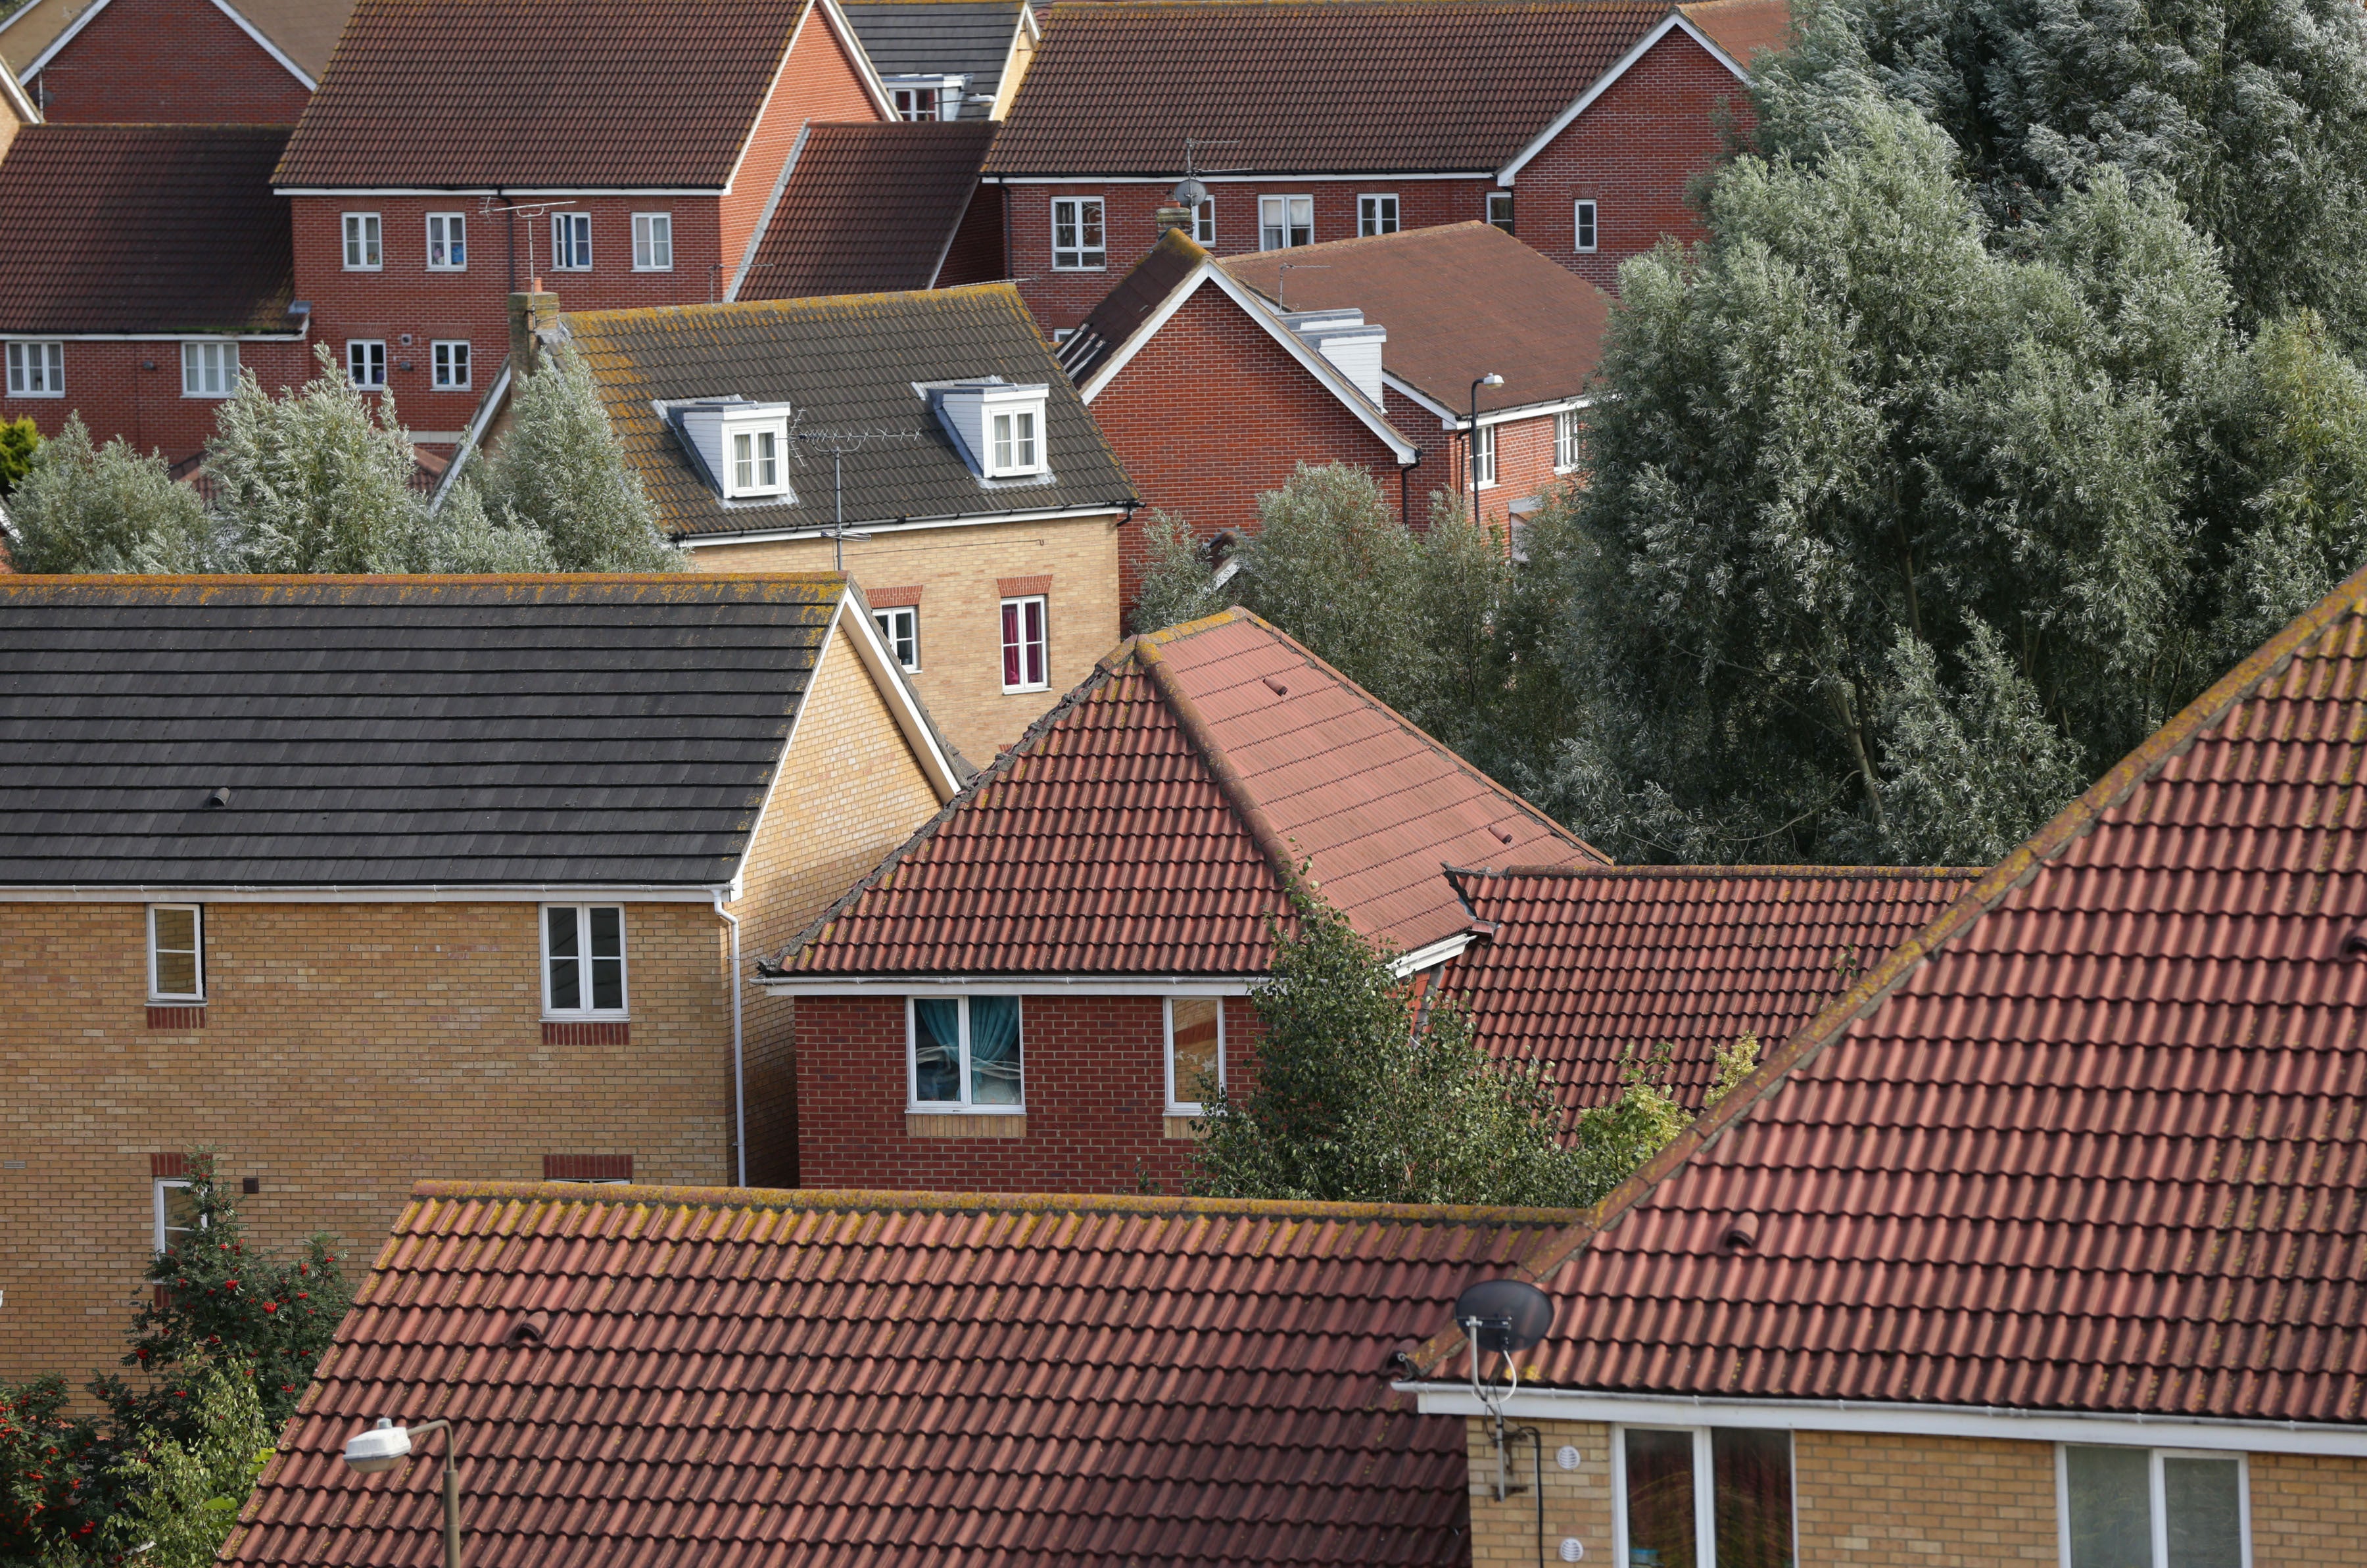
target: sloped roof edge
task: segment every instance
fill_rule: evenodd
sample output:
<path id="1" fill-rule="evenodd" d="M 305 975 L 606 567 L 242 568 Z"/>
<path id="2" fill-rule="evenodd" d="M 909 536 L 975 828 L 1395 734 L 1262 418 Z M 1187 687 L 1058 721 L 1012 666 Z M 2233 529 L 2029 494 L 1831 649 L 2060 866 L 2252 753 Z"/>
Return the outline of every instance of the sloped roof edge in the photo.
<path id="1" fill-rule="evenodd" d="M 1667 17 L 1638 41 L 1549 123 L 1496 174 L 1500 184 L 1513 185 L 1518 173 L 1671 31 L 1682 30 L 1747 86 L 1750 79 L 1746 69 L 1680 9 L 1672 6 Z"/>

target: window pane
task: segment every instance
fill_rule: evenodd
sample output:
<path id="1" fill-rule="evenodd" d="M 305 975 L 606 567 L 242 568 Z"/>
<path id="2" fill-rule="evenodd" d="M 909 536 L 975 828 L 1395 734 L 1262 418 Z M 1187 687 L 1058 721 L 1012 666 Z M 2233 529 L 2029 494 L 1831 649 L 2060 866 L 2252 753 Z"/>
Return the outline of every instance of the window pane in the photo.
<path id="1" fill-rule="evenodd" d="M 165 1185 L 162 1190 L 164 1211 L 164 1244 L 168 1250 L 177 1246 L 182 1240 L 200 1228 L 198 1206 L 190 1189 L 185 1185 Z"/>
<path id="2" fill-rule="evenodd" d="M 2069 1568 L 2152 1568 L 2150 1500 L 2147 1450 L 2129 1448 L 2068 1447 L 2065 1449 L 2070 1551 Z"/>
<path id="3" fill-rule="evenodd" d="M 1791 1440 L 1788 1432 L 1716 1429 L 1711 1432 L 1715 1487 L 1714 1503 L 1716 1556 L 1719 1568 L 1793 1568 L 1793 1544 Z"/>
<path id="4" fill-rule="evenodd" d="M 1016 416 L 1018 435 L 1017 466 L 1023 468 L 1033 468 L 1036 465 L 1036 452 L 1035 414 L 1031 412 L 1024 412 Z"/>
<path id="5" fill-rule="evenodd" d="M 1021 685 L 1021 654 L 1019 645 L 1019 605 L 1014 603 L 1006 603 L 1002 607 L 1002 630 L 1003 682 L 1006 686 Z"/>
<path id="6" fill-rule="evenodd" d="M 197 962 L 194 953 L 164 951 L 160 949 L 156 956 L 156 980 L 159 995 L 187 996 L 197 994 Z"/>
<path id="7" fill-rule="evenodd" d="M 1630 1429 L 1625 1433 L 1625 1481 L 1630 1562 L 1634 1568 L 1695 1568 L 1698 1561 L 1693 1465 L 1693 1441 L 1691 1432 Z"/>
<path id="8" fill-rule="evenodd" d="M 2168 1568 L 2242 1568 L 2243 1558 L 2240 1465 L 2234 1460 L 2163 1458 Z"/>
<path id="9" fill-rule="evenodd" d="M 624 1007 L 622 916 L 621 908 L 594 908 L 587 911 L 592 961 L 592 1007 L 596 1010 L 621 1010 Z"/>
<path id="10" fill-rule="evenodd" d="M 1040 600 L 1031 600 L 1025 604 L 1025 637 L 1027 652 L 1027 680 L 1030 684 L 1041 684 L 1046 681 L 1045 652 L 1044 603 Z"/>
<path id="11" fill-rule="evenodd" d="M 549 1006 L 555 1010 L 577 1010 L 583 1007 L 579 956 L 577 911 L 571 908 L 553 908 L 547 910 L 547 921 L 549 980 Z"/>
<path id="12" fill-rule="evenodd" d="M 1021 1101 L 1020 1002 L 1016 997 L 969 998 L 970 1028 L 971 1103 L 980 1105 L 1018 1105 Z"/>
<path id="13" fill-rule="evenodd" d="M 1205 1095 L 1213 1095 L 1218 1068 L 1219 1027 L 1218 1017 L 1219 1001 L 1216 998 L 1184 998 L 1172 1001 L 1172 1102 L 1179 1104 L 1206 1103 Z"/>
<path id="14" fill-rule="evenodd" d="M 916 1101 L 927 1103 L 959 1103 L 958 1000 L 923 999 L 914 1001 L 914 1093 Z"/>

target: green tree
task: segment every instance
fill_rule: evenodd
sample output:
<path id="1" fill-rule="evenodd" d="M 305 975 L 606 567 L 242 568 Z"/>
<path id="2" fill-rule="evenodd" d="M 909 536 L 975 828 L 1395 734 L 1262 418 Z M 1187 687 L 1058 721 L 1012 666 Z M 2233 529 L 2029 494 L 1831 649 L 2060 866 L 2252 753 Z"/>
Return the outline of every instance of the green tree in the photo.
<path id="1" fill-rule="evenodd" d="M 104 1528 L 101 1543 L 154 1568 L 204 1568 L 212 1562 L 273 1451 L 274 1433 L 250 1377 L 219 1367 L 207 1367 L 191 1386 L 190 1438 L 176 1438 L 151 1429 L 121 1446 L 108 1476 L 124 1504 Z"/>
<path id="2" fill-rule="evenodd" d="M 498 448 L 480 470 L 483 511 L 499 530 L 526 527 L 544 539 L 557 570 L 566 571 L 651 571 L 678 570 L 689 565 L 686 555 L 668 543 L 660 532 L 656 510 L 616 435 L 587 366 L 571 345 L 548 354 L 539 368 L 512 384 L 510 424 Z"/>
<path id="3" fill-rule="evenodd" d="M 29 469 L 33 457 L 42 442 L 37 425 L 31 416 L 23 416 L 12 421 L 0 421 L 0 498 L 5 498 L 22 481 Z"/>
<path id="4" fill-rule="evenodd" d="M 173 479 L 160 455 L 141 456 L 119 437 L 96 447 L 78 415 L 70 415 L 57 436 L 40 445 L 8 503 L 15 537 L 10 552 L 16 570 L 28 572 L 179 573 L 236 570 L 236 555 L 194 490 Z"/>

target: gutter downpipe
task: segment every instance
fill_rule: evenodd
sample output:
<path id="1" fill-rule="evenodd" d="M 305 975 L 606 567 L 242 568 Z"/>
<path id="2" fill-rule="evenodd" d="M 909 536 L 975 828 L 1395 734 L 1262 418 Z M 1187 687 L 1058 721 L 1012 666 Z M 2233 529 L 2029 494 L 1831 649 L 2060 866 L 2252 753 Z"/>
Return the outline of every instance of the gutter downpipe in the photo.
<path id="1" fill-rule="evenodd" d="M 714 910 L 730 928 L 730 961 L 731 978 L 732 1049 L 732 1095 L 733 1100 L 735 1186 L 747 1187 L 742 1032 L 742 986 L 741 971 L 741 928 L 739 919 L 724 908 L 725 890 L 718 888 L 714 895 Z"/>

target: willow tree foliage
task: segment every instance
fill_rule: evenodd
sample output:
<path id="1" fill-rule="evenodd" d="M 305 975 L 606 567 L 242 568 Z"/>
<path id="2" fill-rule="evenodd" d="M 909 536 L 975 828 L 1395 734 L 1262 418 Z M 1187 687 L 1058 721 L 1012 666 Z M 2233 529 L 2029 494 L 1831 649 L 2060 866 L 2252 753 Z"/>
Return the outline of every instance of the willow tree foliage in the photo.
<path id="1" fill-rule="evenodd" d="M 70 414 L 60 434 L 31 448 L 23 476 L 8 498 L 11 561 L 17 571 L 46 573 L 196 572 L 239 570 L 238 553 L 195 491 L 175 480 L 159 454 L 142 455 L 119 437 L 95 446 L 78 414 Z"/>
<path id="2" fill-rule="evenodd" d="M 568 571 L 646 571 L 677 570 L 688 565 L 686 555 L 670 545 L 660 532 L 657 512 L 615 434 L 593 378 L 578 352 L 563 344 L 545 357 L 539 368 L 512 384 L 510 425 L 477 478 L 482 496 L 469 496 L 463 484 L 447 503 L 455 549 L 473 549 L 487 558 L 470 570 L 538 570 L 506 561 L 536 558 L 536 539 L 550 563 L 538 569 Z"/>

